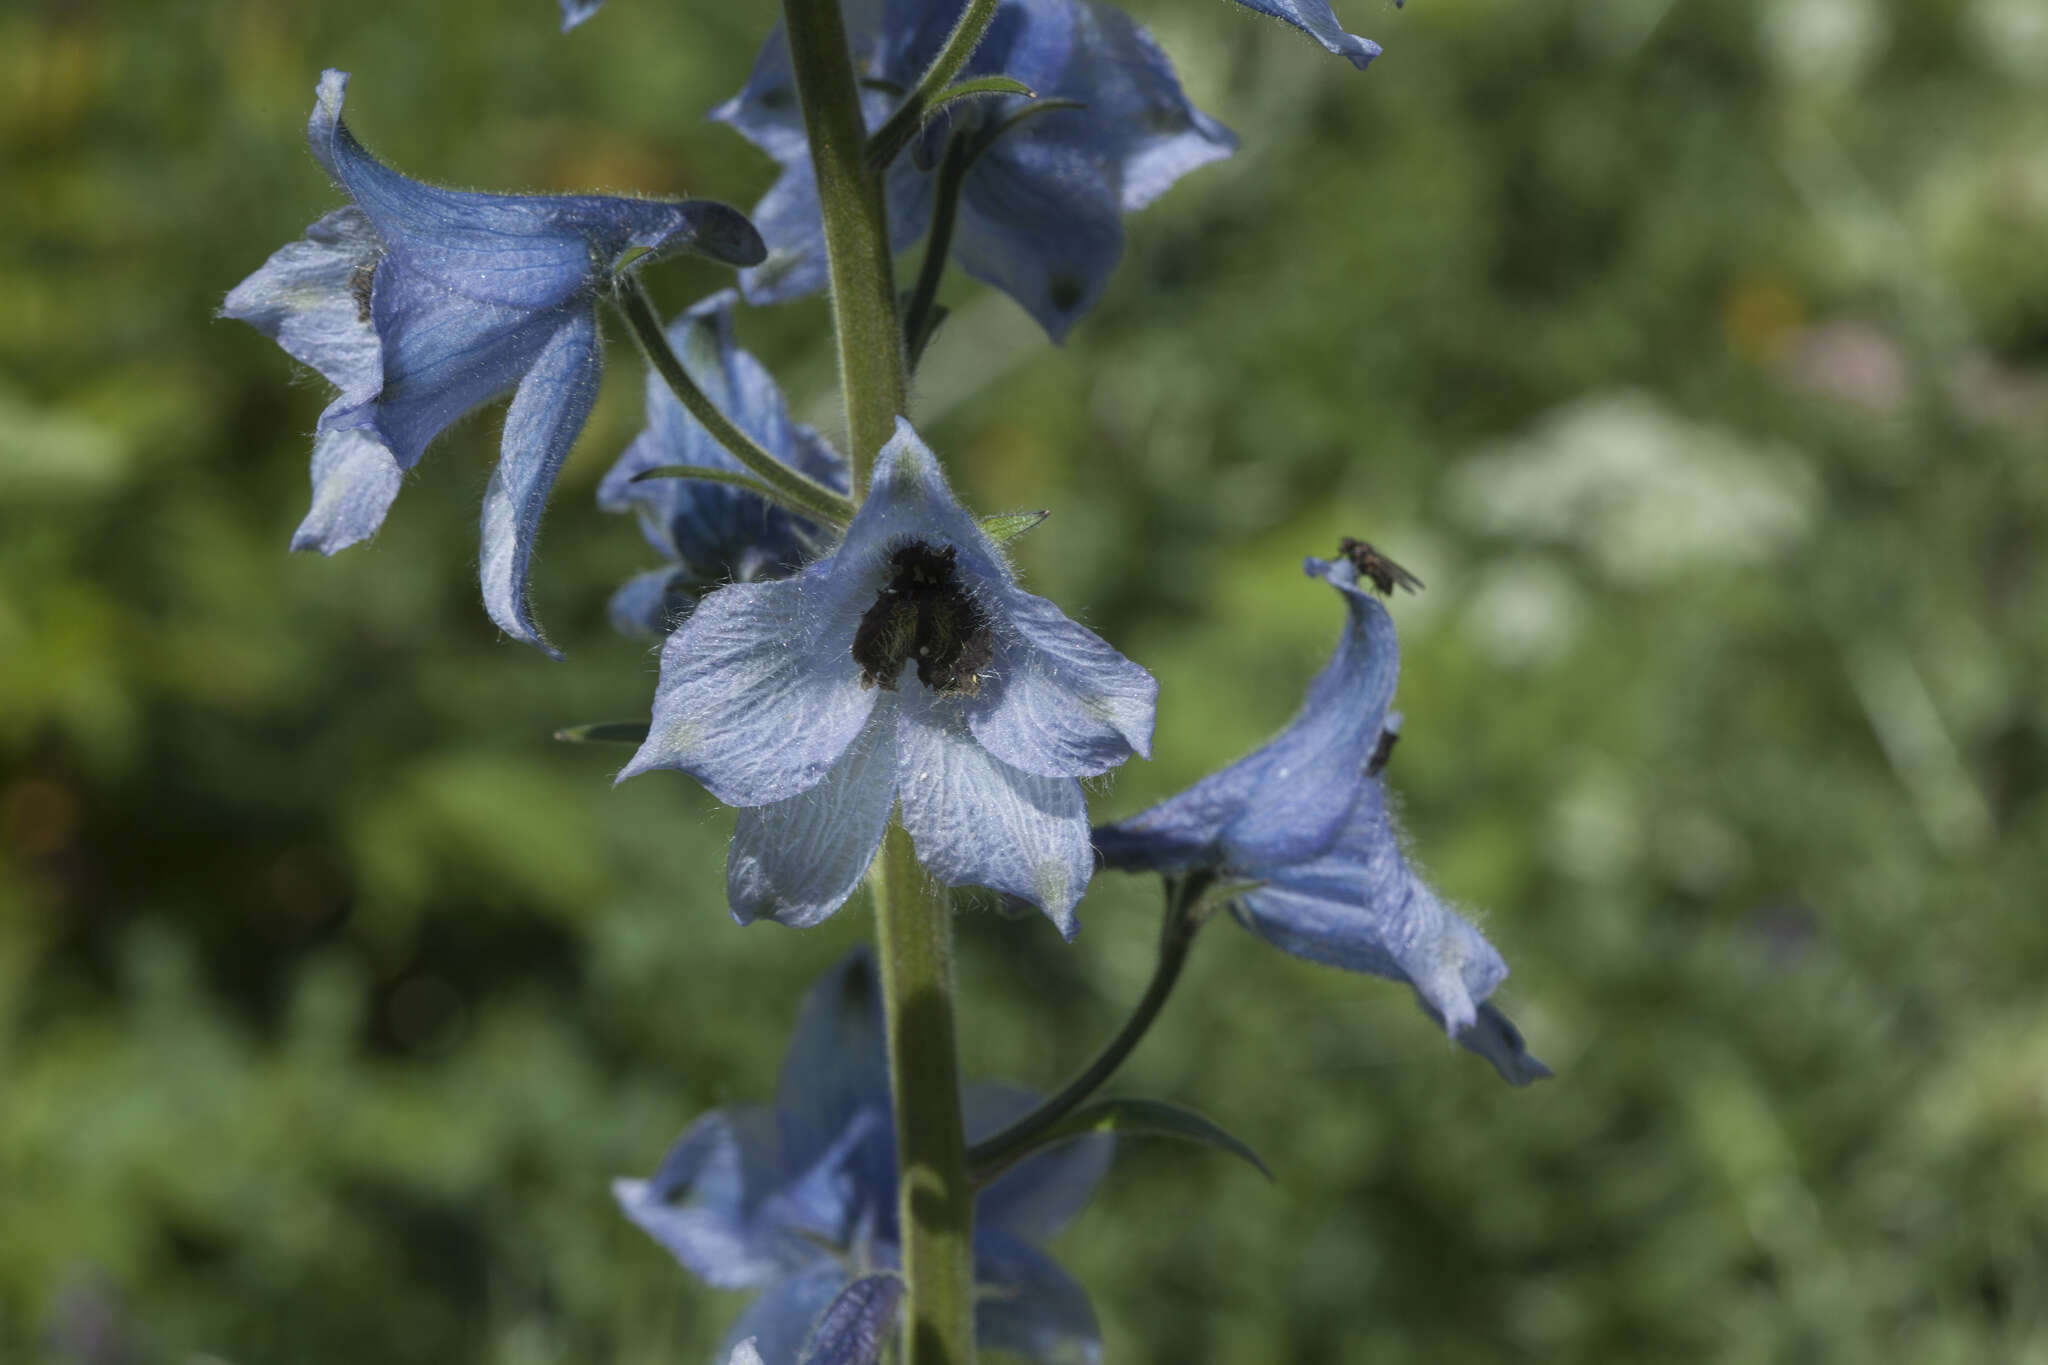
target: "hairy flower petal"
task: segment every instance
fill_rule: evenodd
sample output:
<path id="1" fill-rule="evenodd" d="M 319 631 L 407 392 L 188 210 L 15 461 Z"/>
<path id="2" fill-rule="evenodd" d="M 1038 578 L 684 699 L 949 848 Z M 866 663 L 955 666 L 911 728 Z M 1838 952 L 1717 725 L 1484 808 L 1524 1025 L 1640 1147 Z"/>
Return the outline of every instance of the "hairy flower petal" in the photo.
<path id="1" fill-rule="evenodd" d="M 895 802 L 894 703 L 887 700 L 817 785 L 793 798 L 740 810 L 727 868 L 727 895 L 733 914 L 741 924 L 766 917 L 791 927 L 808 927 L 824 920 L 857 889 L 878 849 Z"/>
<path id="2" fill-rule="evenodd" d="M 1135 755 L 1149 758 L 1158 687 L 1151 675 L 1043 598 L 1012 588 L 1001 597 L 1002 614 L 1016 634 L 998 646 L 994 674 L 967 715 L 971 731 L 990 752 L 1013 766 L 1043 776 L 1101 774 Z"/>
<path id="3" fill-rule="evenodd" d="M 953 885 L 976 884 L 1026 900 L 1046 913 L 1063 936 L 1071 940 L 1079 930 L 1073 911 L 1090 878 L 1093 862 L 1082 795 L 1076 780 L 1029 773 L 998 760 L 961 725 L 947 723 L 926 704 L 906 703 L 898 731 L 898 780 L 903 820 L 922 863 L 941 880 Z"/>

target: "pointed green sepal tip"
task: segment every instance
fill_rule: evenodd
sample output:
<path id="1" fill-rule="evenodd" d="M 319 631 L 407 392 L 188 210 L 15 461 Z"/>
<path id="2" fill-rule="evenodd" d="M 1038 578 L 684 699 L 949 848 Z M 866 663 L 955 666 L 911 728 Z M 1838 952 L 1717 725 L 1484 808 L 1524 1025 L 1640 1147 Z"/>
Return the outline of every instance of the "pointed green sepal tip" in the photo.
<path id="1" fill-rule="evenodd" d="M 613 743 L 642 744 L 648 736 L 649 726 L 648 722 L 623 721 L 589 724 L 562 728 L 554 732 L 553 738 L 559 741 L 573 743 Z"/>
<path id="2" fill-rule="evenodd" d="M 979 519 L 980 527 L 997 543 L 1006 543 L 1037 527 L 1050 516 L 1049 510 L 989 515 Z"/>

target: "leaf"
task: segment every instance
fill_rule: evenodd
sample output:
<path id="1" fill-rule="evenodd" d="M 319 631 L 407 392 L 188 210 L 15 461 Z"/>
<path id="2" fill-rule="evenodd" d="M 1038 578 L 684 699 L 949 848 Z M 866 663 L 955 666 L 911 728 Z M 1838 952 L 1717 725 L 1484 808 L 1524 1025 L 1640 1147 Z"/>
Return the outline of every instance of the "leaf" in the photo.
<path id="1" fill-rule="evenodd" d="M 642 721 L 628 721 L 589 724 L 562 728 L 554 732 L 554 738 L 559 741 L 574 743 L 620 743 L 639 744 L 645 741 L 649 732 L 649 723 Z"/>
<path id="2" fill-rule="evenodd" d="M 1040 511 L 995 514 L 979 518 L 980 527 L 999 544 L 1008 542 L 1037 527 L 1050 516 L 1049 509 Z"/>
<path id="3" fill-rule="evenodd" d="M 961 100 L 989 96 L 1006 95 L 1036 98 L 1036 91 L 1012 77 L 1001 75 L 991 75 L 963 81 L 950 87 L 933 101 L 923 116 L 927 122 L 948 105 Z"/>
<path id="4" fill-rule="evenodd" d="M 1275 1179 L 1270 1169 L 1248 1145 L 1194 1111 L 1163 1101 L 1135 1098 L 1111 1098 L 1083 1105 L 1054 1124 L 1034 1141 L 1004 1159 L 992 1168 L 975 1167 L 976 1183 L 985 1184 L 1010 1165 L 1036 1151 L 1098 1133 L 1132 1137 L 1164 1137 L 1206 1145 L 1239 1157 L 1271 1181 Z"/>

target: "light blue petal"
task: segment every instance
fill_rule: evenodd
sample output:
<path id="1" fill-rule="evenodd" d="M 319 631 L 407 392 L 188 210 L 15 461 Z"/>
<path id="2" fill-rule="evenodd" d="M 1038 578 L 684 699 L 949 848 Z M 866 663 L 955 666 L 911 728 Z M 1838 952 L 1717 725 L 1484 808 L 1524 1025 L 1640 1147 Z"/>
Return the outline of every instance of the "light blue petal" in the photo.
<path id="1" fill-rule="evenodd" d="M 670 1150 L 651 1179 L 615 1179 L 612 1190 L 623 1212 L 708 1285 L 720 1288 L 751 1288 L 771 1285 L 819 1254 L 816 1248 L 792 1238 L 762 1214 L 763 1207 L 775 1194 L 781 1178 L 775 1118 L 764 1108 L 750 1107 L 716 1111 L 698 1118 Z"/>
<path id="2" fill-rule="evenodd" d="M 797 796 L 740 811 L 727 865 L 727 894 L 734 919 L 743 924 L 767 917 L 790 927 L 810 927 L 828 917 L 857 890 L 878 849 L 896 798 L 894 699 L 885 696 L 861 734 L 852 741 L 831 770 L 815 786 Z"/>
<path id="3" fill-rule="evenodd" d="M 859 612 L 834 608 L 843 593 L 829 577 L 829 560 L 794 579 L 732 585 L 709 594 L 665 644 L 649 737 L 620 775 L 620 780 L 657 768 L 676 768 L 696 778 L 721 801 L 734 806 L 762 806 L 800 794 L 821 782 L 862 728 L 875 705 L 877 690 L 863 687 L 850 649 Z"/>
<path id="4" fill-rule="evenodd" d="M 332 69 L 323 73 L 307 131 L 313 153 L 369 217 L 394 258 L 449 288 L 480 301 L 527 308 L 550 308 L 590 294 L 629 250 L 663 254 L 684 248 L 736 265 L 753 265 L 766 254 L 758 234 L 738 211 L 710 201 L 673 202 L 596 196 L 506 196 L 444 190 L 410 179 L 374 160 L 355 139 L 340 118 L 349 75 Z"/>
<path id="5" fill-rule="evenodd" d="M 592 316 L 590 309 L 573 304 L 555 310 L 536 310 L 483 303 L 456 293 L 388 258 L 376 271 L 371 292 L 371 311 L 382 346 L 383 383 L 373 400 L 351 406 L 339 401 L 322 415 L 322 430 L 372 424 L 405 468 L 410 468 L 434 437 L 471 409 L 515 387 L 572 315 Z"/>
<path id="6" fill-rule="evenodd" d="M 1330 846 L 1348 821 L 1362 791 L 1365 771 L 1387 720 L 1398 677 L 1398 644 L 1391 617 L 1375 597 L 1358 587 L 1353 565 L 1310 559 L 1304 568 L 1340 592 L 1347 610 L 1346 626 L 1331 661 L 1311 684 L 1304 705 L 1282 733 L 1255 752 L 1146 812 L 1094 831 L 1095 844 L 1106 865 L 1131 870 L 1175 871 L 1201 865 L 1226 865 L 1240 875 L 1263 876 L 1275 868 L 1316 858 Z"/>
<path id="7" fill-rule="evenodd" d="M 996 596 L 1003 609 L 996 619 L 1006 621 L 1012 633 L 998 643 L 993 671 L 966 712 L 971 732 L 995 755 L 1015 767 L 1043 776 L 1093 776 L 1107 771 L 1134 755 L 1149 757 L 1158 686 L 1153 677 L 1092 632 L 1070 620 L 1052 602 L 1012 587 Z"/>
<path id="8" fill-rule="evenodd" d="M 1015 896 L 1041 908 L 1069 941 L 1079 932 L 1073 909 L 1085 890 L 1093 866 L 1084 801 L 1077 779 L 1033 775 L 999 760 L 980 744 L 942 701 L 920 690 L 904 694 L 898 726 L 898 787 L 903 820 L 920 860 L 935 877 L 950 885 L 977 885 Z"/>
<path id="9" fill-rule="evenodd" d="M 346 396 L 373 398 L 382 384 L 381 351 L 368 308 L 369 281 L 384 249 L 366 215 L 351 206 L 331 212 L 309 226 L 303 239 L 280 248 L 255 272 L 226 295 L 221 314 L 247 322 L 276 341 L 291 356 L 316 370 Z"/>
<path id="10" fill-rule="evenodd" d="M 1356 799 L 1365 769 L 1379 741 L 1398 678 L 1398 644 L 1392 618 L 1377 598 L 1357 585 L 1354 566 L 1341 561 L 1334 565 L 1313 559 L 1306 562 L 1309 575 L 1323 579 L 1341 594 L 1347 609 L 1346 627 L 1331 661 L 1311 683 L 1302 709 L 1281 734 L 1263 749 L 1241 813 L 1223 827 L 1219 839 L 1229 868 L 1249 875 L 1262 875 L 1262 869 L 1315 857 L 1338 835 Z"/>
<path id="11" fill-rule="evenodd" d="M 1368 781 L 1348 824 L 1330 853 L 1301 866 L 1271 870 L 1268 884 L 1243 896 L 1236 905 L 1239 918 L 1256 933 L 1290 953 L 1309 960 L 1408 982 L 1454 1037 L 1475 1025 L 1477 1006 L 1508 975 L 1504 961 L 1474 926 L 1446 906 L 1414 873 L 1401 852 L 1377 781 Z"/>
<path id="12" fill-rule="evenodd" d="M 594 405 L 600 384 L 601 358 L 595 316 L 587 310 L 571 312 L 521 382 L 506 415 L 500 456 L 484 498 L 481 522 L 480 575 L 486 612 L 511 636 L 560 656 L 543 641 L 526 605 L 526 581 L 543 509 L 560 469 Z"/>
<path id="13" fill-rule="evenodd" d="M 1363 70 L 1382 50 L 1379 44 L 1346 32 L 1341 28 L 1330 5 L 1319 0 L 1237 0 L 1249 9 L 1280 19 L 1310 35 L 1329 52 L 1345 57 L 1358 69 Z"/>
<path id="14" fill-rule="evenodd" d="M 904 1291 L 903 1281 L 894 1274 L 873 1274 L 855 1280 L 846 1287 L 819 1318 L 802 1357 L 801 1365 L 874 1365 L 894 1333 Z"/>
<path id="15" fill-rule="evenodd" d="M 854 949 L 807 993 L 778 1078 L 776 1110 L 786 1171 L 801 1172 L 815 1165 L 863 1114 L 879 1106 L 886 1115 L 890 1101 L 886 1034 L 881 985 L 871 951 L 864 945 Z"/>
<path id="16" fill-rule="evenodd" d="M 602 6 L 605 0 L 560 0 L 561 22 L 561 31 L 566 33 L 595 15 Z"/>
<path id="17" fill-rule="evenodd" d="M 837 1261 L 826 1259 L 772 1287 L 745 1310 L 726 1335 L 714 1360 L 724 1362 L 742 1341 L 752 1338 L 763 1365 L 799 1365 L 802 1348 L 821 1316 L 847 1284 L 849 1275 Z"/>
<path id="18" fill-rule="evenodd" d="M 373 535 L 380 527 L 399 490 L 404 474 L 389 449 L 367 429 L 322 432 L 316 435 L 311 470 L 314 493 L 311 508 L 292 537 L 292 550 L 317 550 L 330 555 Z"/>
<path id="19" fill-rule="evenodd" d="M 1038 1244 L 1057 1234 L 1080 1211 L 1109 1168 L 1115 1152 L 1115 1138 L 1100 1133 L 1036 1152 L 1013 1165 L 977 1195 L 975 1218 L 976 1238 L 1007 1236 Z M 1001 1085 L 981 1084 L 967 1087 L 963 1097 L 968 1142 L 980 1142 L 1030 1113 L 1040 1100 L 1033 1092 Z"/>
<path id="20" fill-rule="evenodd" d="M 976 1333 L 980 1347 L 1013 1352 L 1044 1365 L 1099 1365 L 1101 1354 L 1099 1330 L 1085 1291 L 1047 1256 L 1017 1239 L 1000 1236 L 977 1238 L 976 1259 L 977 1280 Z"/>

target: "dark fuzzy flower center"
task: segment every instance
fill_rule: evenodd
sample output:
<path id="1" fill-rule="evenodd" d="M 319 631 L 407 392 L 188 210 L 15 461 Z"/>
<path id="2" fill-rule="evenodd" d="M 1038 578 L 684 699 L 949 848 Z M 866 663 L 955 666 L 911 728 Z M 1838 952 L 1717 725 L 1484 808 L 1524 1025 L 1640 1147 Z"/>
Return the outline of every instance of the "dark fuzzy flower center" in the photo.
<path id="1" fill-rule="evenodd" d="M 993 660 L 993 638 L 986 613 L 960 585 L 953 546 L 938 549 L 918 540 L 899 546 L 889 557 L 891 574 L 874 603 L 863 615 L 852 643 L 852 654 L 861 668 L 863 685 L 893 690 L 905 662 L 916 661 L 918 682 L 939 695 L 974 695 L 978 690 L 981 674 Z"/>

